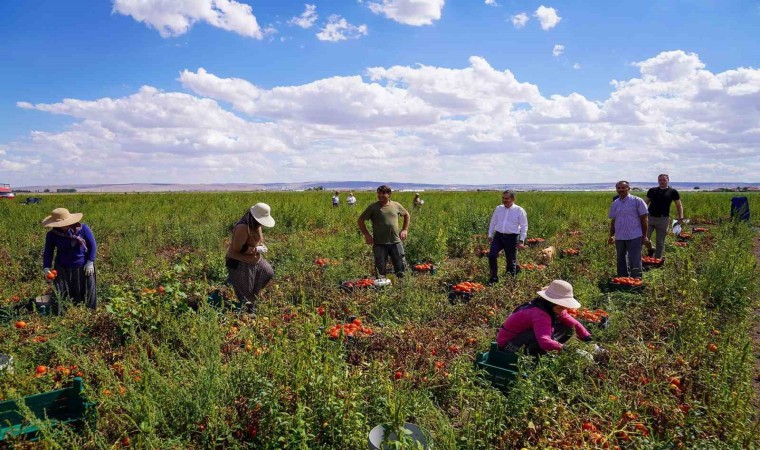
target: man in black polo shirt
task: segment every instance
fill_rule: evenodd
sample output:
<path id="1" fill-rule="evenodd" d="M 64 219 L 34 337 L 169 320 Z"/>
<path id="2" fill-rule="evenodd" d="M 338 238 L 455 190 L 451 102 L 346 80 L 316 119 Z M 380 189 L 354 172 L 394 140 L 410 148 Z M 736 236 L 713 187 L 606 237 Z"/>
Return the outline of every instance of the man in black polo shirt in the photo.
<path id="1" fill-rule="evenodd" d="M 676 189 L 669 187 L 669 176 L 661 173 L 658 177 L 658 187 L 649 189 L 646 196 L 646 202 L 648 206 L 649 218 L 647 237 L 651 239 L 652 232 L 656 230 L 656 245 L 655 249 L 649 249 L 649 256 L 653 256 L 657 258 L 661 258 L 663 252 L 665 239 L 670 223 L 669 213 L 672 202 L 675 202 L 678 215 L 677 218 L 679 225 L 683 220 L 683 208 L 678 191 Z"/>

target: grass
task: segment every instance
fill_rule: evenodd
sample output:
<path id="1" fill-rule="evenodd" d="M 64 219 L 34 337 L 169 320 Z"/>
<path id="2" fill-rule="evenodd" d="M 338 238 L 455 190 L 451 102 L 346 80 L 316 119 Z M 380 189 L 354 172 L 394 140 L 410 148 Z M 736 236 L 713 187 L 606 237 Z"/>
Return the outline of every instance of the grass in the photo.
<path id="1" fill-rule="evenodd" d="M 89 398 L 99 401 L 97 429 L 76 433 L 68 429 L 45 430 L 43 446 L 88 448 L 264 448 L 321 449 L 366 447 L 369 430 L 380 423 L 397 427 L 407 420 L 425 429 L 438 449 L 471 448 L 752 448 L 760 446 L 760 431 L 752 403 L 754 367 L 749 335 L 758 301 L 757 268 L 752 252 L 753 228 L 727 221 L 730 193 L 683 193 L 683 201 L 689 218 L 717 222 L 683 249 L 667 241 L 665 267 L 646 272 L 644 294 L 606 293 L 600 288 L 614 273 L 614 247 L 605 244 L 610 193 L 519 193 L 516 201 L 528 211 L 531 237 L 545 237 L 547 246 L 582 249 L 578 257 L 556 258 L 545 270 L 528 272 L 475 295 L 469 304 L 450 305 L 445 283 L 488 280 L 487 260 L 476 255 L 486 244 L 487 223 L 500 195 L 492 192 L 426 193 L 426 204 L 413 214 L 406 250 L 408 261 L 434 261 L 439 268 L 436 275 L 410 275 L 388 289 L 344 294 L 338 283 L 372 273 L 372 257 L 356 226 L 356 218 L 375 193 L 357 192 L 358 208 L 333 208 L 326 193 L 224 193 L 50 195 L 39 206 L 0 201 L 5 232 L 0 238 L 0 306 L 43 292 L 40 255 L 45 231 L 38 223 L 56 206 L 83 213 L 98 241 L 98 278 L 100 305 L 96 312 L 74 307 L 63 317 L 23 316 L 30 325 L 17 330 L 11 317 L 0 328 L 0 352 L 14 355 L 15 372 L 0 372 L 0 399 L 10 399 L 63 386 L 76 371 L 83 375 Z M 608 362 L 597 366 L 576 354 L 587 345 L 572 339 L 566 352 L 537 361 L 522 360 L 517 383 L 503 394 L 476 375 L 474 354 L 487 349 L 499 325 L 511 311 L 556 277 L 571 281 L 584 307 L 609 311 L 611 327 L 593 331 L 596 342 L 610 351 Z M 276 278 L 266 290 L 256 319 L 216 310 L 205 304 L 206 296 L 225 282 L 224 254 L 232 225 L 251 203 L 269 202 L 278 225 L 264 232 Z M 324 331 L 354 315 L 373 331 L 373 336 L 334 341 Z M 520 262 L 536 262 L 541 248 L 529 248 L 519 254 Z M 411 206 L 412 193 L 394 193 L 394 199 Z M 313 263 L 317 257 L 338 261 L 321 269 Z M 51 368 L 45 376 L 34 376 L 38 364 Z M 56 366 L 77 368 L 68 376 Z M 750 203 L 758 204 L 759 195 L 750 193 Z M 186 305 L 198 302 L 198 312 Z"/>

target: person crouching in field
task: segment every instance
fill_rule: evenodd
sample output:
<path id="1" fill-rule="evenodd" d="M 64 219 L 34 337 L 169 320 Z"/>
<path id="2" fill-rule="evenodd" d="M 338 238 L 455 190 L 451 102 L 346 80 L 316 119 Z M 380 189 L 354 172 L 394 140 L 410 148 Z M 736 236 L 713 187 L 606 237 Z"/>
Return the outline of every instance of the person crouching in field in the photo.
<path id="1" fill-rule="evenodd" d="M 52 280 L 55 290 L 60 298 L 70 298 L 74 304 L 84 303 L 88 308 L 95 309 L 97 305 L 96 279 L 94 264 L 97 246 L 94 236 L 90 228 L 85 224 L 81 223 L 82 213 L 70 213 L 66 208 L 57 208 L 42 221 L 42 225 L 50 229 L 46 235 L 43 256 L 43 271 L 46 279 Z"/>
<path id="2" fill-rule="evenodd" d="M 527 354 L 534 356 L 545 354 L 550 351 L 559 351 L 563 349 L 563 345 L 575 333 L 579 339 L 585 342 L 591 341 L 591 335 L 586 328 L 570 315 L 566 310 L 580 308 L 580 304 L 573 296 L 573 288 L 571 284 L 562 280 L 554 280 L 547 287 L 537 292 L 538 296 L 534 299 L 517 307 L 500 328 L 497 335 L 497 345 L 500 350 L 516 353 L 524 349 Z"/>
<path id="3" fill-rule="evenodd" d="M 247 312 L 254 313 L 258 294 L 273 278 L 274 272 L 271 266 L 262 256 L 268 250 L 263 243 L 262 226 L 270 228 L 275 225 L 275 220 L 271 217 L 271 207 L 264 203 L 257 203 L 250 208 L 234 226 L 232 232 L 232 239 L 226 254 L 226 266 L 228 270 L 228 281 L 232 286 L 239 301 Z"/>
<path id="4" fill-rule="evenodd" d="M 378 276 L 385 276 L 388 255 L 391 259 L 395 274 L 402 278 L 406 267 L 405 253 L 402 241 L 406 240 L 408 227 L 410 223 L 410 214 L 400 203 L 389 200 L 392 192 L 390 187 L 383 185 L 377 188 L 377 195 L 378 201 L 369 205 L 362 213 L 358 219 L 358 225 L 365 238 L 366 243 L 373 246 L 374 261 L 376 270 Z M 365 223 L 368 219 L 372 221 L 373 235 L 369 233 Z M 399 232 L 398 217 L 403 215 L 403 225 Z"/>

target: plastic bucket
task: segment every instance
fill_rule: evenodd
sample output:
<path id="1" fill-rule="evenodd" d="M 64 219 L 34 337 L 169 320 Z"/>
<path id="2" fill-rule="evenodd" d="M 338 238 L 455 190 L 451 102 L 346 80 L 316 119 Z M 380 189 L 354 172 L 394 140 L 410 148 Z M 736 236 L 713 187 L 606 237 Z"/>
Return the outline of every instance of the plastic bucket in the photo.
<path id="1" fill-rule="evenodd" d="M 369 434 L 369 450 L 384 450 L 390 447 L 384 444 L 385 440 L 385 430 L 383 425 L 378 425 L 371 430 Z M 405 429 L 411 432 L 410 438 L 416 443 L 420 443 L 423 449 L 429 449 L 427 438 L 423 430 L 416 425 L 411 423 L 405 423 Z M 398 440 L 396 433 L 389 433 L 388 441 L 394 441 Z"/>
<path id="2" fill-rule="evenodd" d="M 0 354 L 0 372 L 4 371 L 10 373 L 14 373 L 14 367 L 13 365 L 14 361 L 13 356 L 5 354 Z"/>

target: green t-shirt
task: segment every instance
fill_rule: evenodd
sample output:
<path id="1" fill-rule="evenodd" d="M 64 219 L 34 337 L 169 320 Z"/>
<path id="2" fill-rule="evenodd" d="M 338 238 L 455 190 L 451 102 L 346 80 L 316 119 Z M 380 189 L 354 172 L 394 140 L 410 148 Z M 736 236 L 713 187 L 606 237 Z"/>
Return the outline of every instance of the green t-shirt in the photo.
<path id="1" fill-rule="evenodd" d="M 375 244 L 390 244 L 400 242 L 399 231 L 399 217 L 408 214 L 405 208 L 399 203 L 394 201 L 390 201 L 383 207 L 379 201 L 369 205 L 360 216 L 361 221 L 371 220 L 373 229 L 373 240 Z"/>

